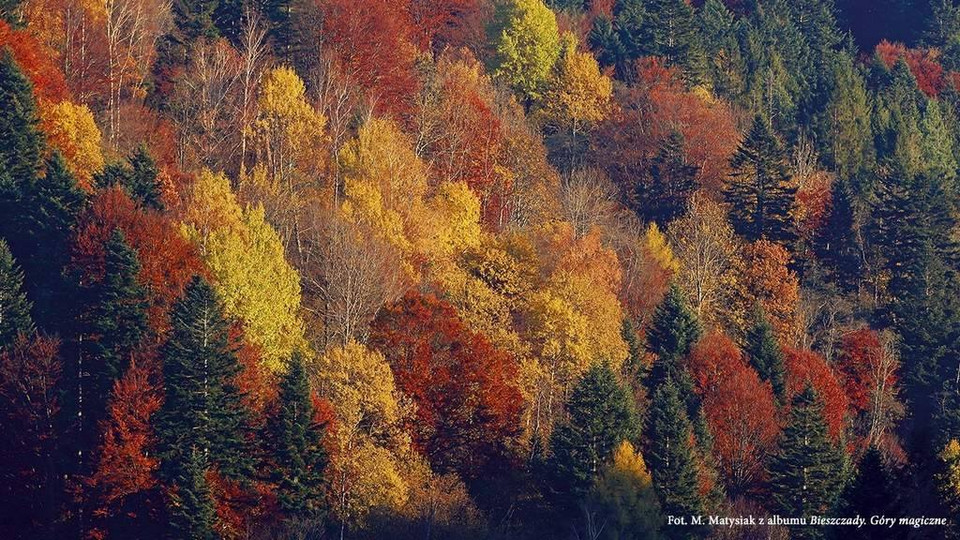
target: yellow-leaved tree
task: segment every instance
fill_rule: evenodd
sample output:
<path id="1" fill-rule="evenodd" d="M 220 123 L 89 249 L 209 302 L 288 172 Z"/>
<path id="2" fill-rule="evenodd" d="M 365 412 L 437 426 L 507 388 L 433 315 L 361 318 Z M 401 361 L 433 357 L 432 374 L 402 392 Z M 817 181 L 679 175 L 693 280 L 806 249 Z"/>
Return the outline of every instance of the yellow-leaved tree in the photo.
<path id="1" fill-rule="evenodd" d="M 330 432 L 331 461 L 327 473 L 329 481 L 329 503 L 335 518 L 345 527 L 361 526 L 371 511 L 377 508 L 398 510 L 408 499 L 409 486 L 405 478 L 407 461 L 411 459 L 410 438 L 401 428 L 406 413 L 390 367 L 383 355 L 354 342 L 331 348 L 317 362 L 318 392 L 331 403 L 336 415 L 335 425 Z"/>
<path id="2" fill-rule="evenodd" d="M 624 440 L 614 451 L 612 462 L 605 467 L 589 495 L 589 506 L 598 512 L 596 523 L 604 524 L 605 538 L 639 538 L 650 539 L 658 537 L 657 531 L 661 521 L 659 504 L 652 483 L 652 479 L 643 459 L 630 442 Z"/>
<path id="3" fill-rule="evenodd" d="M 283 247 L 278 235 L 266 220 L 262 206 L 241 207 L 225 175 L 203 170 L 191 187 L 183 220 L 183 232 L 198 248 L 213 276 L 215 289 L 223 301 L 228 314 L 242 321 L 246 335 L 251 342 L 260 348 L 265 365 L 274 372 L 281 371 L 294 350 L 307 350 L 303 324 L 299 315 L 301 295 L 298 272 L 285 260 Z"/>
<path id="4" fill-rule="evenodd" d="M 79 184 L 86 190 L 92 190 L 92 176 L 104 167 L 104 159 L 101 149 L 101 133 L 89 108 L 85 105 L 79 105 L 67 100 L 54 104 L 43 103 L 40 110 L 43 129 L 47 135 L 49 144 L 63 155 L 69 169 L 74 175 Z"/>
<path id="5" fill-rule="evenodd" d="M 609 108 L 613 89 L 611 79 L 602 73 L 594 56 L 588 51 L 578 51 L 578 41 L 574 34 L 568 32 L 563 35 L 562 44 L 562 53 L 556 65 L 554 77 L 550 85 L 544 105 L 544 113 L 549 122 L 559 128 L 569 130 L 574 137 L 587 128 L 603 120 Z"/>

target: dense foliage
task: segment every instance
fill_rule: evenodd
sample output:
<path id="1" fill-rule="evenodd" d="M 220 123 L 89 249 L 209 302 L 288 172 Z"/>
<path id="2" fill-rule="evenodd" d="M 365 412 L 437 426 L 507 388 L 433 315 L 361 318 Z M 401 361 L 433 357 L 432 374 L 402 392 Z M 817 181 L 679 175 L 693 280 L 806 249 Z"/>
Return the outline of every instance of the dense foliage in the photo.
<path id="1" fill-rule="evenodd" d="M 826 538 L 829 528 L 676 526 L 669 517 L 708 515 L 960 516 L 960 5 L 952 0 L 0 0 L 0 446 L 0 538 L 591 538 Z M 958 537 L 954 528 L 867 528 L 840 532 L 861 538 Z"/>

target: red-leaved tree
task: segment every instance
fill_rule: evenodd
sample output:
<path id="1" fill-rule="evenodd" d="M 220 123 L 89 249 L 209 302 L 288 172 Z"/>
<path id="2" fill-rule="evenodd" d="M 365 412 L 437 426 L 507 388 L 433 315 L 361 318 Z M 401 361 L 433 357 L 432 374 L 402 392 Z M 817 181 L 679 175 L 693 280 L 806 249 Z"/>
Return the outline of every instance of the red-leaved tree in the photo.
<path id="1" fill-rule="evenodd" d="M 691 353 L 689 368 L 694 379 L 696 391 L 702 397 L 704 413 L 714 438 L 714 453 L 730 494 L 745 494 L 756 490 L 764 479 L 766 460 L 775 447 L 778 434 L 777 412 L 770 384 L 762 382 L 733 341 L 721 334 L 710 334 L 702 339 Z"/>
<path id="2" fill-rule="evenodd" d="M 517 366 L 513 356 L 494 347 L 486 337 L 469 329 L 450 304 L 433 296 L 411 292 L 395 303 L 384 308 L 372 324 L 370 344 L 384 354 L 391 366 L 400 389 L 416 403 L 416 418 L 410 427 L 416 447 L 424 453 L 439 472 L 458 471 L 465 479 L 477 478 L 491 462 L 509 457 L 509 445 L 518 433 L 522 399 L 516 384 Z"/>
<path id="3" fill-rule="evenodd" d="M 811 385 L 824 403 L 824 415 L 829 433 L 835 442 L 839 442 L 844 430 L 848 407 L 848 399 L 840 376 L 826 361 L 823 357 L 812 351 L 789 348 L 784 348 L 786 378 L 786 402 L 790 403 L 796 395 L 804 391 L 807 385 Z"/>

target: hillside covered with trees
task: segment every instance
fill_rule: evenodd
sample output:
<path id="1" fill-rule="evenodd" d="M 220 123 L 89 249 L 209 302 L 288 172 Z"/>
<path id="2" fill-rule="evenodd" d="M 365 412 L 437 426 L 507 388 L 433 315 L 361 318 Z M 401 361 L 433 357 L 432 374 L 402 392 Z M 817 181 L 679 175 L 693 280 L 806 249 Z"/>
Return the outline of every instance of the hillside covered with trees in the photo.
<path id="1" fill-rule="evenodd" d="M 945 0 L 0 0 L 0 537 L 12 539 L 442 539 L 957 538 L 956 527 L 668 527 L 668 515 L 960 517 L 960 4 Z"/>

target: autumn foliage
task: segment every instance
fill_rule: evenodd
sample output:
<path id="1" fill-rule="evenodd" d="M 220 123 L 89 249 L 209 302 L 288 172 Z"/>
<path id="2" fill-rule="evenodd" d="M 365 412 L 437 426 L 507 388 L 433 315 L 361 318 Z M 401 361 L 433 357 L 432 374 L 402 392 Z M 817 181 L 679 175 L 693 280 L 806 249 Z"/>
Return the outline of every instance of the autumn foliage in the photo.
<path id="1" fill-rule="evenodd" d="M 408 293 L 397 303 L 386 307 L 372 324 L 371 344 L 385 355 L 396 377 L 399 388 L 417 404 L 416 421 L 411 427 L 416 445 L 439 470 L 457 470 L 469 478 L 476 478 L 491 459 L 508 457 L 509 442 L 516 436 L 521 400 L 515 381 L 517 366 L 511 355 L 498 349 L 483 336 L 469 330 L 451 305 L 431 295 Z"/>
<path id="2" fill-rule="evenodd" d="M 844 383 L 841 377 L 826 361 L 823 357 L 812 351 L 796 349 L 785 347 L 786 395 L 788 401 L 798 394 L 804 391 L 808 385 L 812 386 L 824 404 L 824 417 L 827 424 L 829 433 L 835 441 L 839 441 L 846 425 L 848 406 L 848 397 L 844 390 Z"/>
<path id="3" fill-rule="evenodd" d="M 887 68 L 892 68 L 899 60 L 904 60 L 917 81 L 917 86 L 929 97 L 936 97 L 944 87 L 944 70 L 937 59 L 937 51 L 929 49 L 917 48 L 908 48 L 901 43 L 892 43 L 884 39 L 876 46 L 875 53 Z"/>

